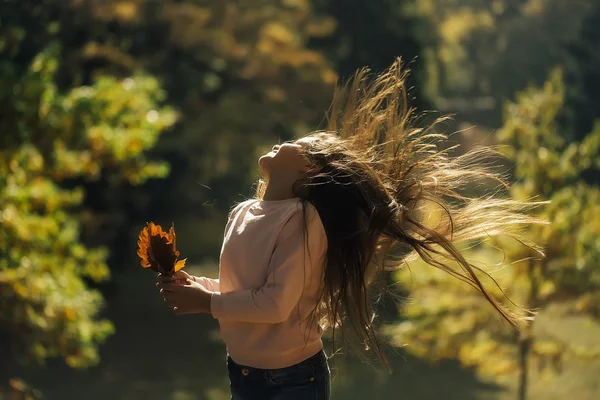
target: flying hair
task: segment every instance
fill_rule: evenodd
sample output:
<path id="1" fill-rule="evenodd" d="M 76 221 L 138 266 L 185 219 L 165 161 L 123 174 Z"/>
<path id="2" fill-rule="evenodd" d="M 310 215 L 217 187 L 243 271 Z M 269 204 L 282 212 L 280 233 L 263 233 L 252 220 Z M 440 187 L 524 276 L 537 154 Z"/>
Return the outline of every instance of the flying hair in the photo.
<path id="1" fill-rule="evenodd" d="M 532 224 L 544 223 L 531 215 L 530 211 L 542 203 L 533 201 L 525 202 L 511 199 L 508 193 L 509 184 L 506 176 L 498 171 L 494 162 L 502 158 L 494 148 L 481 146 L 473 148 L 461 155 L 453 156 L 458 146 L 450 144 L 448 136 L 434 130 L 448 117 L 442 117 L 423 127 L 418 127 L 419 120 L 414 109 L 408 105 L 407 72 L 398 58 L 385 72 L 375 76 L 367 69 L 360 69 L 347 84 L 337 88 L 329 111 L 327 128 L 307 135 L 311 139 L 304 152 L 310 166 L 307 177 L 294 186 L 299 197 L 314 206 L 318 212 L 326 232 L 328 243 L 324 272 L 324 284 L 318 305 L 310 316 L 326 327 L 333 328 L 333 347 L 338 329 L 346 339 L 349 327 L 362 346 L 374 351 L 382 363 L 388 367 L 380 345 L 382 338 L 377 334 L 374 304 L 386 289 L 387 275 L 418 258 L 471 286 L 511 325 L 518 329 L 534 317 L 534 313 L 515 305 L 488 273 L 465 258 L 459 249 L 459 244 L 485 240 L 498 236 L 512 238 L 542 256 L 542 249 L 527 237 L 525 229 Z M 482 278 L 496 285 L 512 307 L 494 297 L 482 283 Z M 427 218 L 433 206 L 439 215 L 434 225 Z M 471 190 L 475 185 L 492 188 L 481 194 Z M 265 188 L 263 183 L 257 186 L 257 197 L 261 198 Z"/>

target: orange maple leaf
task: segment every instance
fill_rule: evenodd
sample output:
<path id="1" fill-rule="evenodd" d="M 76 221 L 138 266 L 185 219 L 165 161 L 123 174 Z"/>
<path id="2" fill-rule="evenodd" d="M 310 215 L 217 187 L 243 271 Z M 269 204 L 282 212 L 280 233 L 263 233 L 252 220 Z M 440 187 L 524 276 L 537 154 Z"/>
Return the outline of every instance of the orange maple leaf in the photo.
<path id="1" fill-rule="evenodd" d="M 143 228 L 139 235 L 137 255 L 141 258 L 141 264 L 144 268 L 148 268 L 166 275 L 171 275 L 185 266 L 186 259 L 178 260 L 180 252 L 176 250 L 176 236 L 173 224 L 168 232 L 164 232 L 160 225 L 149 222 L 145 228 Z"/>

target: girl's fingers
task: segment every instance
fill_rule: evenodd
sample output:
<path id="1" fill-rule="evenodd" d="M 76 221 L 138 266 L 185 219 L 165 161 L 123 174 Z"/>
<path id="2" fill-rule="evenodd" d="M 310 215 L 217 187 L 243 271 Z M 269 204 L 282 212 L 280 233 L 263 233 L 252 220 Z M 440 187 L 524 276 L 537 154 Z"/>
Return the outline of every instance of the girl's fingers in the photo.
<path id="1" fill-rule="evenodd" d="M 171 281 L 165 281 L 157 282 L 155 286 L 159 288 L 163 288 L 169 285 L 182 285 L 183 283 L 183 281 L 179 280 L 173 280 Z"/>
<path id="2" fill-rule="evenodd" d="M 173 297 L 169 296 L 164 296 L 163 298 L 164 302 L 168 304 L 170 307 L 175 306 L 175 303 L 177 303 Z"/>
<path id="3" fill-rule="evenodd" d="M 168 283 L 161 283 L 157 284 L 157 286 L 160 290 L 161 293 L 166 292 L 170 292 L 175 290 L 179 285 Z"/>
<path id="4" fill-rule="evenodd" d="M 180 271 L 175 272 L 173 276 L 176 277 L 178 278 L 176 279 L 185 279 L 189 277 L 189 274 L 186 274 L 188 273 L 182 270 L 178 270 Z"/>
<path id="5" fill-rule="evenodd" d="M 165 303 L 166 303 L 168 307 L 172 308 L 176 306 L 175 305 L 173 302 L 169 301 L 166 299 L 165 298 Z"/>

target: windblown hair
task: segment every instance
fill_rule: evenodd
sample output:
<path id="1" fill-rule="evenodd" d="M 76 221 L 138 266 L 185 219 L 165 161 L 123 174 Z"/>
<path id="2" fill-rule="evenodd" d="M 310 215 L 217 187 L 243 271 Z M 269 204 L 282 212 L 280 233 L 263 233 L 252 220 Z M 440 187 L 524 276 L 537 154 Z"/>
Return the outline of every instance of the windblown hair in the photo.
<path id="1" fill-rule="evenodd" d="M 418 257 L 478 290 L 503 318 L 516 328 L 531 317 L 531 313 L 517 307 L 517 311 L 512 311 L 489 293 L 480 278 L 485 275 L 498 285 L 486 272 L 466 260 L 456 246 L 465 241 L 480 240 L 499 235 L 511 237 L 539 252 L 539 248 L 525 237 L 522 228 L 537 221 L 527 213 L 537 203 L 525 203 L 502 196 L 499 190 L 509 188 L 506 178 L 492 168 L 491 160 L 499 158 L 497 152 L 490 148 L 478 147 L 456 157 L 449 156 L 458 146 L 448 146 L 448 137 L 433 130 L 444 117 L 422 129 L 413 126 L 418 118 L 407 103 L 406 72 L 398 59 L 387 71 L 373 78 L 367 69 L 360 70 L 346 86 L 337 89 L 330 111 L 328 129 L 310 134 L 313 139 L 305 154 L 312 167 L 307 179 L 301 182 L 298 196 L 316 208 L 324 225 L 328 241 L 323 291 L 320 302 L 314 312 L 333 329 L 334 347 L 336 329 L 340 328 L 344 337 L 348 322 L 361 344 L 373 351 L 387 368 L 375 326 L 373 301 L 378 295 L 373 292 L 374 282 Z M 482 195 L 469 194 L 467 189 L 483 180 L 497 183 L 494 189 Z M 441 219 L 433 226 L 427 222 L 427 209 L 433 204 L 443 211 Z M 265 186 L 259 185 L 257 194 L 260 198 Z"/>

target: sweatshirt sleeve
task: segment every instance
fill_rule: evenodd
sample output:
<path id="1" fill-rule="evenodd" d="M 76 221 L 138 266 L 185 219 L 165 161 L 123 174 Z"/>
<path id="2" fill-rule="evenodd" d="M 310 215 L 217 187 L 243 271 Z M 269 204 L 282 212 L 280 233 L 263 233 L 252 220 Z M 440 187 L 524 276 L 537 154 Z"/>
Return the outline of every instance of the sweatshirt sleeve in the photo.
<path id="1" fill-rule="evenodd" d="M 211 300 L 211 312 L 214 318 L 240 322 L 263 323 L 279 323 L 284 321 L 288 318 L 299 301 L 303 291 L 306 271 L 318 271 L 322 274 L 324 257 L 327 245 L 327 240 L 323 226 L 314 207 L 310 206 L 310 210 L 307 214 L 307 242 L 305 243 L 302 227 L 303 213 L 301 209 L 294 213 L 284 225 L 278 236 L 275 248 L 271 257 L 266 283 L 260 288 L 213 294 Z"/>
<path id="2" fill-rule="evenodd" d="M 207 278 L 208 277 L 195 276 L 196 281 L 206 289 L 209 291 L 214 292 L 219 292 L 220 290 L 220 284 L 219 279 Z"/>

